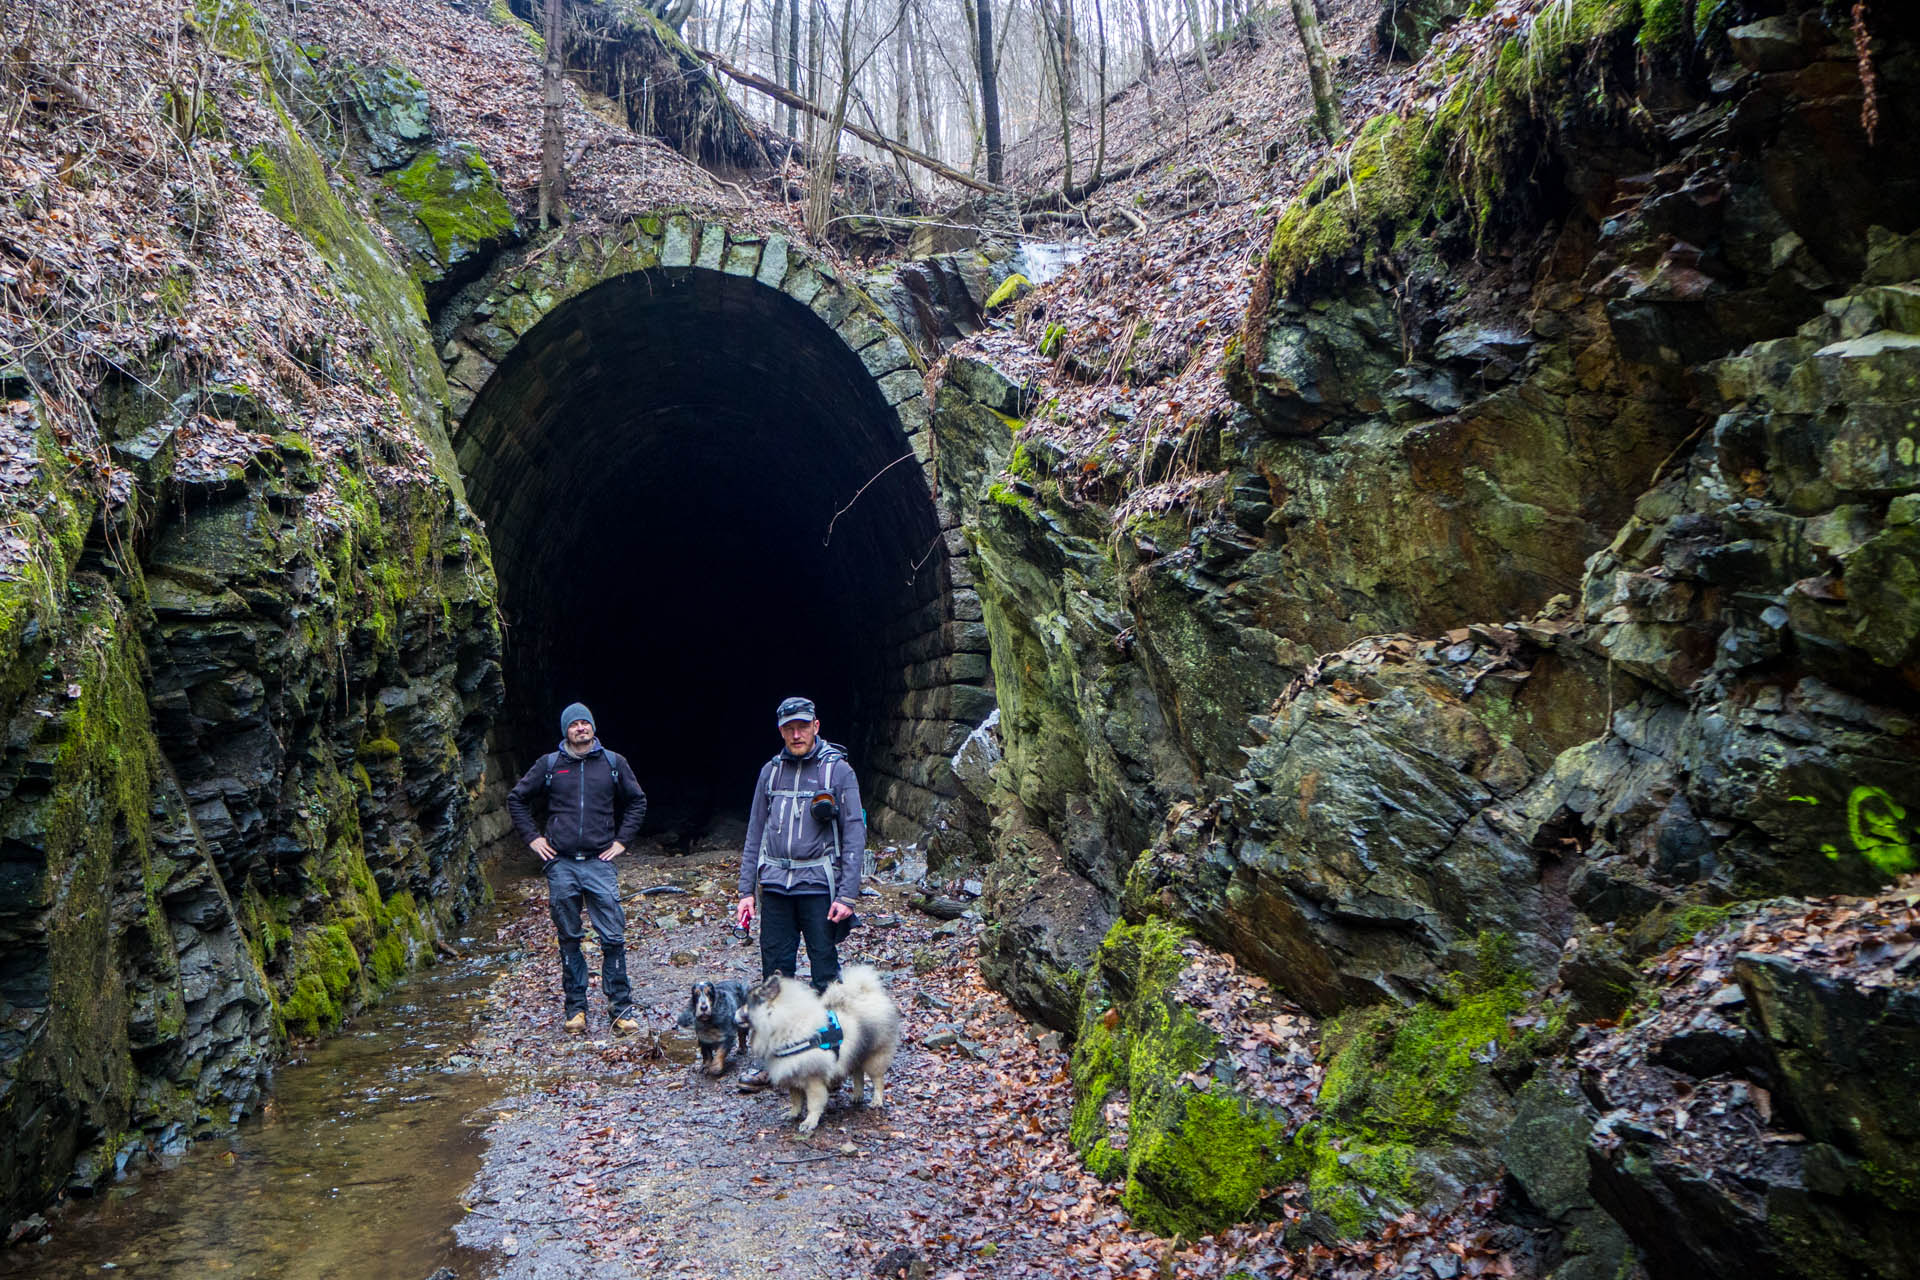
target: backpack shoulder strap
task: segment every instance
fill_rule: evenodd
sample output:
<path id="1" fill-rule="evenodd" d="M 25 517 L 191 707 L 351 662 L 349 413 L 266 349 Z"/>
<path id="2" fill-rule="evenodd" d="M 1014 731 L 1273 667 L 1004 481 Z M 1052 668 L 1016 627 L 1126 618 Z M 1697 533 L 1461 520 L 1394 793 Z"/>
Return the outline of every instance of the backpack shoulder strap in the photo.
<path id="1" fill-rule="evenodd" d="M 547 754 L 544 759 L 545 767 L 545 787 L 550 791 L 560 754 L 559 750 Z"/>

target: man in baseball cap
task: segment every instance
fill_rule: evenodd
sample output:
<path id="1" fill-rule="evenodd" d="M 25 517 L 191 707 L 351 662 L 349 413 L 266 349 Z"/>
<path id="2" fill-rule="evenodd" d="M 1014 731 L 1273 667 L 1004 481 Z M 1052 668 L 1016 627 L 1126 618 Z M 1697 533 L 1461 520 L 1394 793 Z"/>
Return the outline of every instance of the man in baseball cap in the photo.
<path id="1" fill-rule="evenodd" d="M 762 976 L 795 975 L 800 940 L 805 939 L 812 986 L 822 992 L 839 974 L 837 943 L 853 920 L 864 867 L 866 825 L 857 780 L 842 748 L 819 737 L 820 723 L 813 701 L 791 696 L 777 705 L 776 724 L 784 748 L 763 766 L 757 779 L 740 866 L 737 923 L 747 929 L 754 919 L 758 891 Z M 742 1086 L 764 1085 L 764 1071 L 743 1074 Z"/>

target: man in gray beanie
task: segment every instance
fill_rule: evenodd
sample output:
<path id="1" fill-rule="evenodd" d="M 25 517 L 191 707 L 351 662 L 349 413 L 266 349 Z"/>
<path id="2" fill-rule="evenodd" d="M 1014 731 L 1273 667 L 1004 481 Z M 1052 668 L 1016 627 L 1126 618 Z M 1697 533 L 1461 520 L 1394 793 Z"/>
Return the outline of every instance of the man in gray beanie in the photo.
<path id="1" fill-rule="evenodd" d="M 565 1030 L 578 1034 L 586 1030 L 588 970 L 581 948 L 584 932 L 581 919 L 583 903 L 602 951 L 601 985 L 615 1034 L 637 1032 L 624 953 L 625 920 L 612 861 L 637 837 L 648 803 L 626 759 L 599 743 L 591 711 L 583 704 L 573 703 L 561 715 L 563 738 L 559 749 L 537 760 L 508 795 L 508 809 L 517 832 L 544 863 L 550 894 L 550 911 L 559 937 Z M 533 808 L 544 797 L 545 833 L 536 825 Z"/>

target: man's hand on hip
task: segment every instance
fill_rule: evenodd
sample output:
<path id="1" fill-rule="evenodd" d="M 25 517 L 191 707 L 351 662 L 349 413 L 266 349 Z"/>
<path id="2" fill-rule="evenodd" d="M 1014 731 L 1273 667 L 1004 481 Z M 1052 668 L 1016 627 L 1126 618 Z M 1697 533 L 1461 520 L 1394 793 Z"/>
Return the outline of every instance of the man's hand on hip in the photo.
<path id="1" fill-rule="evenodd" d="M 616 840 L 608 848 L 598 855 L 600 861 L 610 861 L 626 851 L 627 846 Z"/>
<path id="2" fill-rule="evenodd" d="M 536 837 L 529 846 L 539 857 L 543 863 L 552 861 L 558 854 L 545 836 L 541 835 Z"/>
<path id="3" fill-rule="evenodd" d="M 828 911 L 828 918 L 830 922 L 836 923 L 851 917 L 854 913 L 851 907 L 837 899 L 830 904 Z"/>
<path id="4" fill-rule="evenodd" d="M 737 905 L 736 914 L 736 926 L 742 929 L 750 928 L 754 915 L 754 899 L 750 895 L 740 899 Z"/>

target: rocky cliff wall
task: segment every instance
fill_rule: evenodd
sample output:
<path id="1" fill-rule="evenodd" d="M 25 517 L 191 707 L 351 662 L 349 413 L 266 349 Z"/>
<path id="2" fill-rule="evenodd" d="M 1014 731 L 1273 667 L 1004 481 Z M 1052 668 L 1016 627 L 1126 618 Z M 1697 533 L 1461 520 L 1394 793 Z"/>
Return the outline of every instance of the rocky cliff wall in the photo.
<path id="1" fill-rule="evenodd" d="M 1900 1178 L 1690 1165 L 1652 1128 L 1628 1154 L 1593 1123 L 1631 1095 L 1524 1086 L 1580 1036 L 1659 1000 L 1648 958 L 1772 894 L 1872 893 L 1914 869 L 1915 629 L 1915 279 L 1914 30 L 1905 16 L 1881 15 L 1866 51 L 1878 75 L 1875 142 L 1863 131 L 1860 48 L 1842 15 L 1804 6 L 1540 5 L 1434 49 L 1415 88 L 1281 211 L 1242 334 L 1223 371 L 1240 407 L 1140 464 L 1135 488 L 1116 484 L 1048 421 L 1048 394 L 962 355 L 951 361 L 934 419 L 945 499 L 964 508 L 993 651 L 1002 757 L 989 773 L 960 769 L 992 831 L 985 960 L 991 977 L 1034 1014 L 1076 1032 L 1077 1140 L 1147 1220 L 1190 1233 L 1257 1210 L 1258 1193 L 1229 1205 L 1195 1188 L 1304 1185 L 1322 1231 L 1348 1234 L 1410 1202 L 1442 1201 L 1523 1163 L 1504 1142 L 1518 1115 L 1562 1115 L 1571 1191 L 1514 1203 L 1555 1223 L 1563 1275 L 1606 1274 L 1634 1249 L 1661 1275 L 1735 1266 L 1770 1274 L 1909 1274 L 1874 1227 L 1905 1202 Z M 1190 975 L 1223 952 L 1321 1019 L 1315 1103 L 1278 1106 L 1234 1060 L 1241 1030 L 1194 1028 Z M 1780 1062 L 1812 1023 L 1737 1014 L 1748 1078 L 1783 1088 Z M 1877 1149 L 1830 1141 L 1832 1168 L 1913 1169 L 1911 1136 Z M 1859 980 L 1802 976 L 1834 1021 L 1906 1027 L 1906 1013 L 1836 1013 Z M 1731 1007 L 1763 1000 L 1758 969 L 1722 994 Z M 1207 1135 L 1230 1112 L 1254 1138 L 1224 1146 Z M 1714 1239 L 1689 1216 L 1745 1225 Z"/>
<path id="2" fill-rule="evenodd" d="M 444 436 L 445 385 L 427 331 L 423 291 L 513 222 L 481 161 L 455 148 L 466 196 L 427 172 L 447 159 L 403 120 L 320 111 L 322 66 L 251 7 L 211 0 L 188 11 L 80 7 L 29 26 L 37 57 L 12 64 L 30 145 L 9 160 L 10 228 L 5 379 L 7 571 L 0 599 L 0 1194 L 0 1220 L 13 1221 L 65 1188 L 87 1191 L 128 1165 L 239 1119 L 259 1100 L 277 1045 L 325 1032 L 420 960 L 484 895 L 471 812 L 485 776 L 483 744 L 500 692 L 493 577 L 486 541 L 466 505 Z M 181 59 L 114 86 L 32 78 L 96 40 L 137 59 L 168 45 L 138 38 L 155 22 Z M 61 163 L 60 137 L 95 138 L 89 157 Z M 376 229 L 382 211 L 408 235 Z"/>

